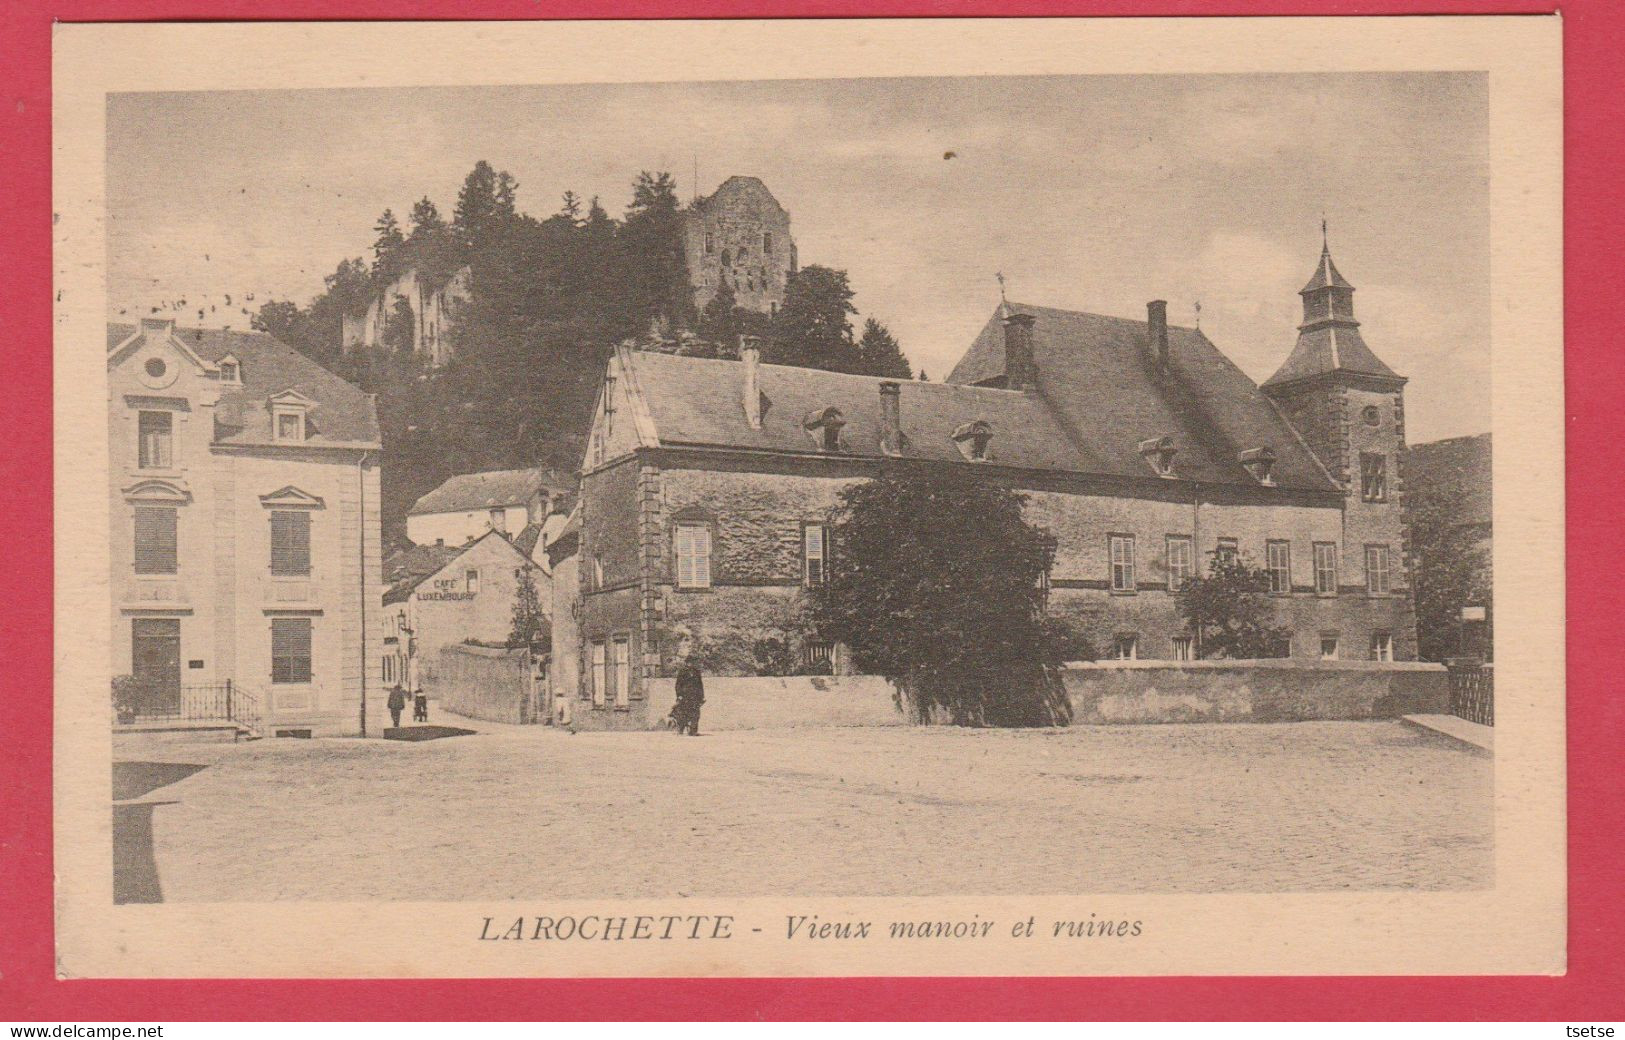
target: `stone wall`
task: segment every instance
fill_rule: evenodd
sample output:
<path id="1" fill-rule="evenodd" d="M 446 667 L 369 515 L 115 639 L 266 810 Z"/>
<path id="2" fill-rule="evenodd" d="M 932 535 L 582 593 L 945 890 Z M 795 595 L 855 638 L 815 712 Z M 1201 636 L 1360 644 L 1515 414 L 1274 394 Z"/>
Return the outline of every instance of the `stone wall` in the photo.
<path id="1" fill-rule="evenodd" d="M 1074 724 L 1174 723 L 1179 722 L 1269 722 L 1396 717 L 1403 714 L 1448 712 L 1449 698 L 1448 672 L 1439 664 L 1268 660 L 1264 661 L 1104 662 L 1069 665 L 1063 676 L 1074 710 Z"/>
<path id="2" fill-rule="evenodd" d="M 513 724 L 526 724 L 539 721 L 535 716 L 535 699 L 531 684 L 532 664 L 528 651 L 468 646 L 450 646 L 440 649 L 436 657 L 440 708 L 466 717 Z"/>
<path id="3" fill-rule="evenodd" d="M 702 710 L 701 731 L 810 727 L 852 727 L 901 726 L 911 724 L 897 705 L 893 685 L 876 676 L 817 677 L 705 677 L 706 700 Z M 649 680 L 648 724 L 652 727 L 662 726 L 675 701 L 675 679 L 665 678 Z"/>

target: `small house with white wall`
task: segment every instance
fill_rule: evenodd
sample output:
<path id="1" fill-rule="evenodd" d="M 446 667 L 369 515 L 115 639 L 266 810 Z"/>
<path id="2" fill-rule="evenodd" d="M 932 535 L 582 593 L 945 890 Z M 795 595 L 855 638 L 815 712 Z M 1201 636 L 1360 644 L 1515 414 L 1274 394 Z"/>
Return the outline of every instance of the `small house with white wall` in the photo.
<path id="1" fill-rule="evenodd" d="M 540 468 L 490 471 L 455 475 L 418 500 L 409 511 L 407 519 L 407 536 L 414 544 L 460 546 L 493 530 L 515 537 L 533 523 L 542 523 L 549 514 L 551 501 L 561 492 L 574 490 L 575 479 Z"/>

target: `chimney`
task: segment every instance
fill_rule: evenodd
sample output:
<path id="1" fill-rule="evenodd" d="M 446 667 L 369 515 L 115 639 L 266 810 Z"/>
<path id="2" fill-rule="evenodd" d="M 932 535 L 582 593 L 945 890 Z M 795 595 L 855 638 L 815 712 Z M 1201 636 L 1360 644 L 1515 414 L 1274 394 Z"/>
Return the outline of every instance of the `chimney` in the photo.
<path id="1" fill-rule="evenodd" d="M 1034 354 L 1032 333 L 1035 317 L 1029 314 L 1009 313 L 1003 319 L 1004 328 L 1005 366 L 1006 389 L 1021 391 L 1033 389 L 1036 383 L 1037 369 Z"/>
<path id="2" fill-rule="evenodd" d="M 1152 348 L 1155 352 L 1158 373 L 1166 376 L 1170 370 L 1170 362 L 1167 317 L 1167 303 L 1163 300 L 1152 300 L 1147 305 L 1149 334 Z"/>
<path id="3" fill-rule="evenodd" d="M 746 419 L 752 429 L 760 429 L 762 424 L 760 377 L 760 352 L 758 336 L 741 336 L 739 353 L 743 368 L 743 403 Z"/>
<path id="4" fill-rule="evenodd" d="M 900 383 L 890 380 L 879 382 L 879 388 L 881 407 L 881 446 L 884 453 L 889 456 L 900 456 L 902 448 L 902 434 L 900 422 Z"/>

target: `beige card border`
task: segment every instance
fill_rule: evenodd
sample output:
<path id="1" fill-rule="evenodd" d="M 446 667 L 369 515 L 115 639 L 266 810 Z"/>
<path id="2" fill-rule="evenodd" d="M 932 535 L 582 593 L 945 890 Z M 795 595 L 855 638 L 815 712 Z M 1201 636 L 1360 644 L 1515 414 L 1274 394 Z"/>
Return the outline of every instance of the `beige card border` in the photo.
<path id="1" fill-rule="evenodd" d="M 1564 580 L 1561 257 L 1561 29 L 1557 17 L 1369 18 L 586 23 L 412 23 L 58 25 L 53 40 L 56 283 L 55 404 L 56 629 L 55 774 L 58 973 L 64 976 L 199 977 L 1350 974 L 1560 974 L 1565 966 Z M 1488 70 L 1492 167 L 1492 406 L 1494 434 L 1497 639 L 1496 888 L 1460 893 L 1241 894 L 678 901 L 111 905 L 108 787 L 107 466 L 103 421 L 105 94 L 115 91 L 953 75 L 1449 70 Z M 734 940 L 679 943 L 480 943 L 482 919 L 570 913 L 732 914 Z M 986 942 L 786 943 L 782 918 L 789 913 L 879 919 L 971 917 L 1000 922 Z M 1086 917 L 1089 913 L 1144 921 L 1142 937 L 1108 944 L 1012 939 L 1008 926 L 1029 916 Z"/>

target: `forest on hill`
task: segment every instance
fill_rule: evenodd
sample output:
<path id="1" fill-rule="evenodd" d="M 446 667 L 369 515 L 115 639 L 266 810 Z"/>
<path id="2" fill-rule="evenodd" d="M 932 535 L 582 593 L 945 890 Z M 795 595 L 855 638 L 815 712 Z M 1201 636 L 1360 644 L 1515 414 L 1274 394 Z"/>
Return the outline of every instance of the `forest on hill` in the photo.
<path id="1" fill-rule="evenodd" d="M 303 306 L 288 300 L 267 301 L 254 316 L 253 324 L 377 396 L 383 441 L 382 502 L 386 543 L 403 539 L 405 514 L 414 501 L 452 475 L 482 470 L 539 466 L 574 472 L 581 462 L 597 387 L 615 344 L 631 341 L 643 347 L 706 356 L 733 356 L 741 333 L 762 336 L 764 361 L 910 379 L 910 367 L 886 326 L 869 318 L 860 336 L 853 331 L 853 292 L 845 272 L 812 264 L 800 270 L 787 285 L 785 302 L 774 318 L 737 308 L 726 286 L 701 314 L 695 311 L 680 237 L 683 217 L 673 178 L 667 173 L 639 173 L 623 216 L 612 218 L 596 197 L 586 201 L 566 191 L 555 214 L 539 219 L 519 211 L 515 179 L 481 160 L 465 178 L 449 221 L 426 196 L 413 206 L 405 226 L 387 209 L 373 228 L 372 258 L 345 258 L 326 279 L 323 291 Z M 431 284 L 441 284 L 464 266 L 470 267 L 470 299 L 458 308 L 446 334 L 452 360 L 436 369 L 413 351 L 412 311 L 403 298 L 387 302 L 382 346 L 345 350 L 343 317 L 358 314 L 402 272 L 412 269 Z"/>

